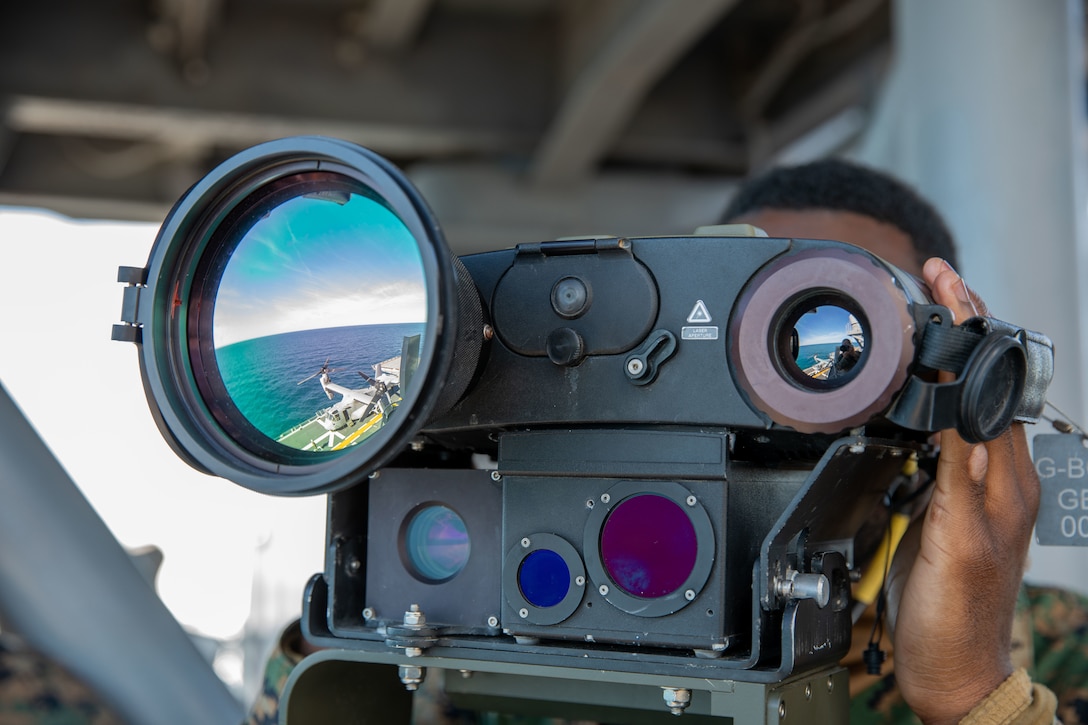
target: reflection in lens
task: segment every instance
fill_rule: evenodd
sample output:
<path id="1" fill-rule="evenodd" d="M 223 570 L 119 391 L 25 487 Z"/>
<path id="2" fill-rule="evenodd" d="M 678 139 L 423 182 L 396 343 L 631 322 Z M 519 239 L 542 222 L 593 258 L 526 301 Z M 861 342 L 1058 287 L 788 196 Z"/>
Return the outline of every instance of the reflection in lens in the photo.
<path id="1" fill-rule="evenodd" d="M 549 549 L 539 549 L 528 554 L 522 562 L 518 571 L 518 585 L 522 595 L 529 603 L 537 607 L 551 607 L 563 601 L 569 590 L 571 580 L 569 567 L 559 554 Z"/>
<path id="2" fill-rule="evenodd" d="M 685 583 L 694 568 L 697 554 L 697 542 L 695 530 L 687 514 L 671 499 L 659 495 L 645 494 L 630 497 L 618 504 L 609 514 L 600 534 L 601 561 L 606 572 L 619 587 L 631 595 L 646 598 L 656 598 L 670 595 Z"/>
<path id="3" fill-rule="evenodd" d="M 293 449 L 309 451 L 339 450 L 360 443 L 379 430 L 406 393 L 409 369 L 418 362 L 419 341 L 426 322 L 426 292 L 423 267 L 417 242 L 404 224 L 385 205 L 361 193 L 331 188 L 328 181 L 302 185 L 305 191 L 267 208 L 256 207 L 252 224 L 245 225 L 222 274 L 216 294 L 213 327 L 217 366 L 231 400 L 241 413 L 263 435 Z"/>
<path id="4" fill-rule="evenodd" d="M 470 539 L 463 519 L 449 507 L 436 504 L 421 509 L 414 514 L 404 531 L 403 550 L 409 567 L 414 575 L 426 582 L 437 583 L 449 580 L 465 567 L 470 553 Z"/>
<path id="5" fill-rule="evenodd" d="M 834 305 L 815 306 L 800 316 L 790 334 L 797 342 L 794 362 L 804 375 L 814 380 L 833 383 L 843 381 L 857 369 L 866 342 L 864 332 L 857 318 L 847 310 Z"/>

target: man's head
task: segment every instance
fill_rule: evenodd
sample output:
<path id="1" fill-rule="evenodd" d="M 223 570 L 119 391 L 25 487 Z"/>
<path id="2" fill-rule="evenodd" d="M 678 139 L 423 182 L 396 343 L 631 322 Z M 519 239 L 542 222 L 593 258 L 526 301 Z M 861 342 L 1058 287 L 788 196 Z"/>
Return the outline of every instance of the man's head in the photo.
<path id="1" fill-rule="evenodd" d="M 925 260 L 930 257 L 941 257 L 958 267 L 953 239 L 944 221 L 932 206 L 907 185 L 879 171 L 841 160 L 829 159 L 798 166 L 774 169 L 745 183 L 732 198 L 724 214 L 724 223 L 748 223 L 761 228 L 774 237 L 830 239 L 859 245 L 905 271 L 918 275 Z"/>

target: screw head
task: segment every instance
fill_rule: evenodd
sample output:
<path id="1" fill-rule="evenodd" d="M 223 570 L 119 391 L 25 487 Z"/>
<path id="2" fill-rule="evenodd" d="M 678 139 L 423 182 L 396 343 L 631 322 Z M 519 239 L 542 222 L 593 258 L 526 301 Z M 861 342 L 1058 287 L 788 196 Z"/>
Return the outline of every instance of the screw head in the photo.
<path id="1" fill-rule="evenodd" d="M 519 613 L 519 616 L 523 618 L 527 618 L 529 614 L 529 612 L 527 608 L 521 608 L 518 613 Z"/>
<path id="2" fill-rule="evenodd" d="M 601 584 L 603 585 L 600 585 L 598 590 L 601 595 L 603 596 L 607 596 L 609 592 L 609 588 L 607 585 Z"/>
<path id="3" fill-rule="evenodd" d="M 493 628 L 499 625 L 499 618 L 493 615 L 488 617 L 487 622 L 488 626 Z"/>
<path id="4" fill-rule="evenodd" d="M 527 537 L 523 537 L 525 538 L 522 538 L 520 543 L 523 548 L 529 548 L 531 544 L 531 540 Z"/>
<path id="5" fill-rule="evenodd" d="M 497 470 L 492 470 L 490 476 L 493 481 L 501 481 L 503 475 Z"/>

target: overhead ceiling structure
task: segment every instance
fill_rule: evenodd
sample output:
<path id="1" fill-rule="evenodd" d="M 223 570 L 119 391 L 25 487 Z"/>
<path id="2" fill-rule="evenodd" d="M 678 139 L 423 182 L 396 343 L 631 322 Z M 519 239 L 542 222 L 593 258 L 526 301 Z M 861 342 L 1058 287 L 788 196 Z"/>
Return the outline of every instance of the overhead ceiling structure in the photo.
<path id="1" fill-rule="evenodd" d="M 56 3 L 4 3 L 0 10 L 0 204 L 40 206 L 77 216 L 159 220 L 184 189 L 230 154 L 262 140 L 296 134 L 326 134 L 364 144 L 407 169 L 439 212 L 477 220 L 459 231 L 462 252 L 488 228 L 496 240 L 521 219 L 539 219 L 540 233 L 563 232 L 561 220 L 588 224 L 632 214 L 640 223 L 664 216 L 699 217 L 689 199 L 721 200 L 723 183 L 758 169 L 822 128 L 821 153 L 853 140 L 883 78 L 890 56 L 890 0 L 118 0 L 62 0 Z M 488 212 L 502 205 L 508 218 Z"/>

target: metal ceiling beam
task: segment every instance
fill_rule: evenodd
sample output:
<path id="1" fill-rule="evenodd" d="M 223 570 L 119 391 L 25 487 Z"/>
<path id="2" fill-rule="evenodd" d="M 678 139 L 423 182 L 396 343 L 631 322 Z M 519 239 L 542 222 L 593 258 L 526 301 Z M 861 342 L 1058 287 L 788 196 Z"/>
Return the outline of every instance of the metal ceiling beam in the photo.
<path id="1" fill-rule="evenodd" d="M 17 96 L 9 100 L 3 125 L 17 132 L 140 141 L 150 140 L 162 144 L 163 156 L 170 156 L 170 149 L 190 149 L 197 152 L 213 147 L 242 147 L 284 136 L 314 134 L 333 136 L 365 145 L 380 153 L 393 156 L 444 156 L 460 153 L 492 153 L 530 145 L 530 139 L 498 129 L 459 129 L 441 125 L 422 126 L 394 123 L 340 121 L 327 119 L 216 111 L 28 96 Z"/>
<path id="2" fill-rule="evenodd" d="M 583 178 L 589 174 L 624 128 L 650 88 L 683 54 L 692 44 L 735 4 L 737 0 L 688 0 L 681 5 L 661 0 L 625 0 L 612 3 L 612 12 L 597 16 L 608 18 L 599 32 L 602 37 L 597 43 L 580 43 L 589 49 L 586 62 L 565 94 L 564 101 L 538 148 L 531 176 L 538 185 L 553 186 Z"/>
<path id="3" fill-rule="evenodd" d="M 415 39 L 433 4 L 433 0 L 372 0 L 363 19 L 360 35 L 370 46 L 383 51 L 396 51 L 408 47 Z"/>

